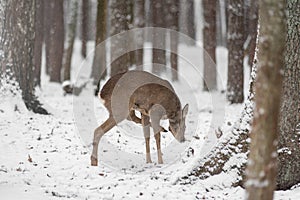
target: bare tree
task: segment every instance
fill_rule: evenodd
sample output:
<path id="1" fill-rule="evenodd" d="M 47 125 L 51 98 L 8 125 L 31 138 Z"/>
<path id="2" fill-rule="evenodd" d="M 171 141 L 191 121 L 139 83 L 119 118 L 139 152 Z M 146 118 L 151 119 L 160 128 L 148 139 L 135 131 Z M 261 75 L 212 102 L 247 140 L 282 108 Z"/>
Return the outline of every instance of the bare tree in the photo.
<path id="1" fill-rule="evenodd" d="M 167 10 L 166 18 L 165 23 L 167 24 L 167 28 L 171 29 L 170 36 L 170 46 L 171 52 L 170 59 L 172 71 L 172 80 L 174 81 L 178 80 L 178 39 L 179 23 L 179 12 L 180 8 L 179 5 L 180 5 L 178 0 L 172 1 L 174 0 L 166 0 L 165 3 Z"/>
<path id="2" fill-rule="evenodd" d="M 49 57 L 48 62 L 49 62 L 48 66 L 50 66 L 50 81 L 55 82 L 61 82 L 61 72 L 63 59 L 64 45 L 64 23 L 63 0 L 53 0 L 50 4 L 51 14 L 50 18 L 51 22 L 51 26 L 49 32 L 50 30 L 49 41 Z"/>
<path id="3" fill-rule="evenodd" d="M 180 31 L 181 33 L 185 34 L 195 40 L 196 40 L 195 22 L 194 9 L 194 0 L 189 0 L 185 1 L 180 1 L 180 15 L 179 19 L 180 19 L 179 25 Z M 191 40 L 189 40 L 187 44 L 188 45 L 194 45 L 195 43 Z"/>
<path id="4" fill-rule="evenodd" d="M 228 8 L 228 29 L 227 38 L 228 44 L 227 42 L 228 50 L 228 69 L 227 92 L 227 98 L 230 103 L 242 103 L 244 100 L 244 77 L 243 70 L 244 48 L 244 17 L 243 4 L 244 0 L 229 0 L 227 10 Z"/>
<path id="5" fill-rule="evenodd" d="M 107 8 L 108 10 L 107 4 L 107 0 L 98 0 L 97 8 L 97 12 L 96 27 L 97 27 L 96 34 L 95 50 L 94 55 L 92 69 L 91 77 L 93 78 L 95 86 L 97 84 L 99 79 L 103 79 L 106 75 L 106 48 L 105 44 L 100 45 L 106 38 L 107 17 Z"/>
<path id="6" fill-rule="evenodd" d="M 48 114 L 46 110 L 42 108 L 40 103 L 34 93 L 34 53 L 35 31 L 35 1 L 8 1 L 0 0 L 1 5 L 5 5 L 4 9 L 4 16 L 5 24 L 4 22 L 1 32 L 1 50 L 4 55 L 2 56 L 0 61 L 2 70 L 11 72 L 11 78 L 15 78 L 15 79 L 19 84 L 24 102 L 27 108 L 35 113 Z"/>
<path id="7" fill-rule="evenodd" d="M 64 69 L 64 75 L 63 79 L 64 81 L 71 80 L 71 64 L 73 52 L 73 48 L 76 34 L 77 16 L 78 10 L 78 1 L 76 0 L 71 0 L 70 3 L 71 8 L 70 10 L 71 14 L 68 17 L 67 25 L 68 23 L 67 32 L 66 30 L 67 34 L 66 36 L 67 38 L 66 48 L 64 56 L 64 61 L 63 65 Z"/>
<path id="8" fill-rule="evenodd" d="M 128 70 L 129 59 L 128 55 L 126 51 L 128 43 L 127 39 L 124 38 L 119 35 L 116 35 L 124 31 L 128 30 L 127 17 L 127 3 L 122 1 L 115 0 L 111 0 L 110 4 L 111 16 L 110 14 L 111 26 L 110 35 L 115 37 L 114 38 L 111 42 L 111 76 L 115 75 L 116 74 L 124 72 Z M 121 55 L 119 57 L 119 54 L 123 54 Z"/>
<path id="9" fill-rule="evenodd" d="M 44 1 L 44 40 L 45 46 L 46 64 L 46 74 L 49 75 L 50 73 L 50 64 L 49 60 L 50 52 L 50 39 L 51 21 L 51 14 L 52 16 L 51 10 L 52 12 L 51 5 L 51 1 L 45 0 Z"/>
<path id="10" fill-rule="evenodd" d="M 165 70 L 166 62 L 166 50 L 165 52 L 166 46 L 166 36 L 164 32 L 163 31 L 158 33 L 160 34 L 154 33 L 152 37 L 153 39 L 152 44 L 153 42 L 152 59 L 152 72 L 159 75 L 161 73 Z M 153 27 L 157 27 L 164 28 L 165 26 L 164 21 L 165 16 L 162 16 L 162 13 L 165 13 L 164 8 L 165 1 L 155 0 L 151 0 L 152 6 L 152 23 Z"/>
<path id="11" fill-rule="evenodd" d="M 203 39 L 204 53 L 203 57 L 204 61 L 204 75 L 203 73 L 204 79 L 204 91 L 215 90 L 217 89 L 216 68 L 216 56 L 215 52 L 216 48 L 216 0 L 204 0 L 202 1 L 204 20 Z"/>
<path id="12" fill-rule="evenodd" d="M 280 107 L 280 102 L 282 87 L 282 73 L 284 62 L 284 54 L 286 34 L 285 4 L 285 0 L 277 1 L 275 5 L 272 0 L 260 0 L 259 4 L 261 9 L 260 14 L 260 26 L 261 26 L 259 38 L 260 38 L 258 49 L 258 62 L 257 80 L 255 84 L 255 90 L 256 94 L 255 99 L 255 106 L 253 123 L 250 135 L 251 137 L 250 154 L 246 173 L 247 177 L 247 180 L 245 184 L 248 194 L 246 199 L 261 200 L 273 199 L 273 193 L 276 184 L 277 144 L 279 132 L 278 126 Z"/>
<path id="13" fill-rule="evenodd" d="M 299 143 L 300 139 L 300 100 L 299 96 L 300 86 L 300 38 L 299 34 L 300 12 L 300 6 L 299 1 L 287 0 L 287 29 L 288 27 L 286 45 L 284 79 L 283 88 L 283 92 L 279 126 L 280 128 L 280 136 L 278 144 L 278 153 L 279 161 L 278 166 L 277 189 L 287 189 L 300 182 L 300 147 Z M 281 29 L 277 34 L 284 32 Z M 284 5 L 276 3 L 278 5 Z M 279 54 L 275 56 L 281 55 Z"/>
<path id="14" fill-rule="evenodd" d="M 143 56 L 144 50 L 143 52 L 144 38 L 144 31 L 142 30 L 138 30 L 136 31 L 135 32 L 135 41 L 136 39 L 135 46 L 136 50 L 135 51 L 135 63 L 138 69 L 142 70 L 143 68 Z M 145 26 L 145 0 L 136 0 L 134 3 L 134 24 L 135 28 L 144 28 Z"/>
<path id="15" fill-rule="evenodd" d="M 41 77 L 42 51 L 44 36 L 44 0 L 36 0 L 35 7 L 36 11 L 35 16 L 35 35 L 34 54 L 34 86 L 40 86 L 41 84 Z"/>
<path id="16" fill-rule="evenodd" d="M 82 16 L 81 21 L 82 21 L 81 26 L 81 39 L 82 43 L 81 48 L 81 54 L 85 59 L 87 55 L 87 50 L 88 32 L 89 14 L 89 0 L 82 0 L 81 9 L 82 9 L 81 16 Z"/>
<path id="17" fill-rule="evenodd" d="M 249 57 L 248 60 L 250 67 L 252 67 L 254 59 L 255 50 L 256 44 L 258 24 L 258 0 L 250 0 L 249 20 L 248 33 L 248 37 L 249 42 L 247 50 L 249 52 L 247 52 Z"/>

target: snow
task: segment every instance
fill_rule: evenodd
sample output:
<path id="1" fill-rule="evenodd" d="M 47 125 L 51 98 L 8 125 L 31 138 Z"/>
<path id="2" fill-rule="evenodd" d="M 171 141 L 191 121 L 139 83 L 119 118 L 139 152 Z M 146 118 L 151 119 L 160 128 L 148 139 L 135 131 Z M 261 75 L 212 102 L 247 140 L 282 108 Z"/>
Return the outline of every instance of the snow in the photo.
<path id="1" fill-rule="evenodd" d="M 41 199 L 244 199 L 246 194 L 242 187 L 231 187 L 234 180 L 239 179 L 234 170 L 216 175 L 203 180 L 197 180 L 192 184 L 179 184 L 176 180 L 185 175 L 198 163 L 200 158 L 207 154 L 210 150 L 219 140 L 215 134 L 215 130 L 222 130 L 224 136 L 231 130 L 241 114 L 242 105 L 230 105 L 225 100 L 225 94 L 219 92 L 209 93 L 201 91 L 202 85 L 201 77 L 191 65 L 203 67 L 199 57 L 202 53 L 201 47 L 192 47 L 180 46 L 180 82 L 173 84 L 183 104 L 189 101 L 190 105 L 190 111 L 187 117 L 187 136 L 188 142 L 181 144 L 174 140 L 169 132 L 162 135 L 162 148 L 164 164 L 157 164 L 155 143 L 152 136 L 151 141 L 152 164 L 145 164 L 145 146 L 141 127 L 130 122 L 125 122 L 114 128 L 106 134 L 100 144 L 99 153 L 99 167 L 90 167 L 90 145 L 94 128 L 106 119 L 108 113 L 97 97 L 91 96 L 93 88 L 86 74 L 89 74 L 92 61 L 92 52 L 86 60 L 82 60 L 80 54 L 80 43 L 76 40 L 71 79 L 77 86 L 86 83 L 86 87 L 79 96 L 64 95 L 60 84 L 50 83 L 49 78 L 44 73 L 42 79 L 42 88 L 37 93 L 51 115 L 46 116 L 32 113 L 27 110 L 18 93 L 10 94 L 17 89 L 1 79 L 0 98 L 0 188 L 1 200 L 28 199 L 34 200 Z M 227 52 L 225 48 L 218 48 L 218 67 L 219 71 L 218 84 L 220 90 L 225 89 L 226 77 L 226 62 Z M 275 192 L 275 199 L 300 199 L 300 187 L 296 186 L 291 190 Z M 232 168 L 247 157 L 242 154 L 231 158 L 225 167 Z M 150 56 L 145 59 L 145 63 L 151 63 Z M 93 43 L 89 43 L 89 50 L 93 47 Z M 170 79 L 166 73 L 165 78 Z M 150 51 L 146 49 L 146 55 Z"/>

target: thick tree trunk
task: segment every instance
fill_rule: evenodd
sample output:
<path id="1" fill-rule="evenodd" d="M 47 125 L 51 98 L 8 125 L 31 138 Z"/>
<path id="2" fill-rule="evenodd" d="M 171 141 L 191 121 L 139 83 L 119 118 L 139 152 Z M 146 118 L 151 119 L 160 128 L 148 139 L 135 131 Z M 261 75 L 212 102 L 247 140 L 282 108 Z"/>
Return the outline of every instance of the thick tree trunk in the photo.
<path id="1" fill-rule="evenodd" d="M 82 13 L 81 18 L 82 16 L 81 22 L 82 20 L 81 29 L 81 43 L 82 41 L 81 50 L 81 54 L 85 59 L 87 55 L 87 47 L 88 35 L 89 29 L 88 31 L 89 15 L 89 0 L 82 0 L 82 6 L 81 4 Z"/>
<path id="2" fill-rule="evenodd" d="M 108 10 L 107 4 L 107 0 L 98 0 L 97 9 L 97 14 L 96 25 L 97 29 L 96 32 L 95 47 L 95 51 L 93 61 L 91 77 L 92 77 L 94 81 L 93 82 L 95 86 L 98 83 L 99 79 L 104 79 L 106 75 L 106 45 L 101 43 L 105 41 L 106 37 L 107 17 L 107 8 Z"/>
<path id="3" fill-rule="evenodd" d="M 252 128 L 250 135 L 251 136 L 250 155 L 246 172 L 247 180 L 245 184 L 247 192 L 246 199 L 253 200 L 273 200 L 273 192 L 275 188 L 277 171 L 276 167 L 277 163 L 277 146 L 279 113 L 280 109 L 280 103 L 282 84 L 282 73 L 284 62 L 284 54 L 286 34 L 285 4 L 285 0 L 279 0 L 275 3 L 271 0 L 260 0 L 260 25 L 261 27 L 259 36 L 260 40 L 258 44 L 258 59 L 259 63 L 258 65 L 257 80 L 255 84 L 255 92 L 256 90 L 254 116 Z"/>
<path id="4" fill-rule="evenodd" d="M 242 103 L 244 100 L 244 96 L 243 92 L 244 86 L 243 61 L 244 57 L 244 23 L 243 0 L 229 0 L 228 5 L 228 31 L 227 35 L 228 47 L 228 69 L 227 92 L 227 100 L 231 103 Z"/>
<path id="5" fill-rule="evenodd" d="M 152 44 L 153 42 L 152 59 L 152 72 L 158 75 L 162 73 L 166 68 L 165 69 L 166 63 L 166 50 L 165 52 L 166 46 L 166 36 L 164 32 L 160 31 L 157 35 L 154 31 L 153 39 Z M 164 5 L 166 1 L 154 0 L 152 2 L 152 19 L 153 27 L 156 27 L 165 28 L 164 19 L 167 16 L 162 16 L 162 13 L 166 14 L 164 10 L 165 9 Z"/>
<path id="6" fill-rule="evenodd" d="M 127 19 L 127 6 L 126 2 L 121 1 L 117 0 L 111 0 L 111 27 L 110 34 L 114 38 L 111 42 L 111 76 L 112 76 L 116 74 L 124 72 L 128 70 L 129 58 L 128 59 L 127 48 L 128 42 L 126 38 L 122 37 L 122 39 L 120 35 L 116 35 L 124 31 L 128 30 Z"/>
<path id="7" fill-rule="evenodd" d="M 299 1 L 287 0 L 287 22 L 288 26 L 286 48 L 285 67 L 284 76 L 283 93 L 279 127 L 280 125 L 280 136 L 278 146 L 279 158 L 277 184 L 278 189 L 287 189 L 300 182 L 300 100 L 299 96 L 300 86 L 300 31 L 299 27 L 300 21 L 300 5 Z"/>
<path id="8" fill-rule="evenodd" d="M 42 52 L 44 37 L 44 0 L 36 0 L 36 4 L 35 23 L 35 35 L 34 54 L 34 86 L 41 86 L 41 76 Z"/>
<path id="9" fill-rule="evenodd" d="M 67 24 L 68 22 L 67 37 L 67 41 L 66 45 L 67 45 L 64 56 L 64 65 L 63 63 L 64 71 L 64 77 L 63 79 L 64 81 L 71 80 L 71 64 L 73 52 L 73 48 L 76 34 L 77 16 L 78 10 L 78 4 L 77 0 L 72 0 L 71 2 L 70 0 L 71 6 L 71 16 L 70 14 Z"/>
<path id="10" fill-rule="evenodd" d="M 61 82 L 61 72 L 63 59 L 64 47 L 64 23 L 63 0 L 55 0 L 50 2 L 51 11 L 51 20 L 49 48 L 49 65 L 51 69 L 50 72 L 50 81 L 53 82 Z"/>
<path id="11" fill-rule="evenodd" d="M 34 93 L 34 53 L 35 31 L 35 1 L 9 1 L 0 3 L 5 6 L 4 11 L 5 16 L 4 18 L 5 22 L 2 30 L 1 37 L 1 47 L 4 55 L 1 58 L 1 68 L 7 70 L 11 71 L 11 76 L 13 76 L 19 84 L 22 93 L 22 97 L 27 108 L 32 111 L 38 113 L 44 114 L 48 114 L 47 111 L 42 108 Z"/>
<path id="12" fill-rule="evenodd" d="M 135 33 L 135 38 L 134 40 L 136 41 L 135 48 L 136 48 L 135 53 L 135 60 L 136 68 L 140 70 L 144 69 L 143 68 L 143 56 L 144 50 L 143 52 L 144 38 L 144 31 L 142 30 L 136 30 Z M 136 0 L 134 6 L 134 24 L 135 28 L 144 28 L 145 26 L 145 0 Z"/>
<path id="13" fill-rule="evenodd" d="M 216 0 L 203 0 L 202 2 L 204 19 L 203 40 L 204 52 L 203 56 L 204 64 L 204 72 L 203 76 L 204 80 L 203 86 L 204 84 L 204 91 L 216 90 L 217 88 L 216 67 L 216 57 L 215 53 L 216 45 Z"/>

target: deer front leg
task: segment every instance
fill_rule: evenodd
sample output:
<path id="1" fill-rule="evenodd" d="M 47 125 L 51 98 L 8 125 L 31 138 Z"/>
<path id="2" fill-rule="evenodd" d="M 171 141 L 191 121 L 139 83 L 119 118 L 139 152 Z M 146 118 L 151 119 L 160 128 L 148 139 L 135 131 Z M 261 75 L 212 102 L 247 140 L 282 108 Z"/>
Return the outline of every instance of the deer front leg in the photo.
<path id="1" fill-rule="evenodd" d="M 102 125 L 95 129 L 94 134 L 93 144 L 93 148 L 91 158 L 91 165 L 93 166 L 97 166 L 98 164 L 98 147 L 101 137 L 112 128 L 116 125 L 115 120 L 111 117 L 109 117 Z"/>
<path id="2" fill-rule="evenodd" d="M 155 107 L 154 105 L 150 112 L 151 124 L 153 129 L 156 142 L 157 149 L 158 163 L 159 164 L 163 164 L 162 154 L 161 149 L 161 140 L 160 142 L 161 133 L 160 135 L 161 130 L 160 121 L 165 112 L 164 111 L 163 107 L 159 105 L 156 105 Z"/>
<path id="3" fill-rule="evenodd" d="M 158 163 L 159 164 L 163 164 L 162 154 L 161 149 L 161 136 L 160 132 L 156 134 L 155 133 L 155 137 L 157 149 Z"/>
<path id="4" fill-rule="evenodd" d="M 148 116 L 144 115 L 142 115 L 142 123 L 144 135 L 146 146 L 146 163 L 152 163 L 150 153 L 150 120 Z"/>

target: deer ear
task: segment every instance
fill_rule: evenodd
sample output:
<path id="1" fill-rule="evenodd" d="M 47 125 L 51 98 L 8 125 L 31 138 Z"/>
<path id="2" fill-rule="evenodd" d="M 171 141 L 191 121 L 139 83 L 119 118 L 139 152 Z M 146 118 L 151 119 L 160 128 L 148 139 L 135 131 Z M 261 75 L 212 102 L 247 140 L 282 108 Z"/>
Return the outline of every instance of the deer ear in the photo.
<path id="1" fill-rule="evenodd" d="M 189 106 L 190 105 L 186 104 L 183 109 L 182 111 L 182 115 L 184 119 L 185 118 L 188 112 Z"/>

